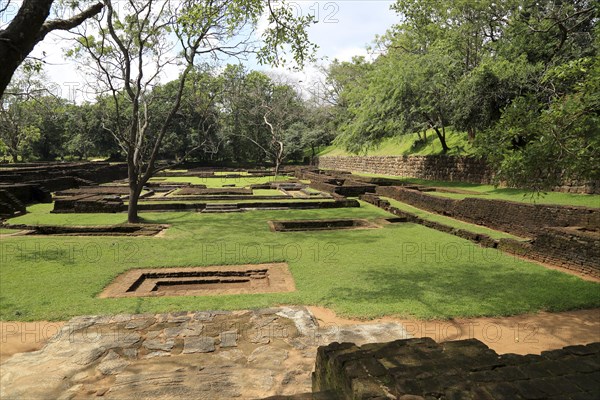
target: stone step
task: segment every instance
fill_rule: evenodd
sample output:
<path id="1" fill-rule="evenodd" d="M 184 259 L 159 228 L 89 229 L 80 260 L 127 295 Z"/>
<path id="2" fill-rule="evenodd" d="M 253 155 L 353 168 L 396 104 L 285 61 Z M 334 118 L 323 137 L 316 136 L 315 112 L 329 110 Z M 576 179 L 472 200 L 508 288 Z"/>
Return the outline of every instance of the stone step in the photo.
<path id="1" fill-rule="evenodd" d="M 211 203 L 207 203 L 205 209 L 201 212 L 208 213 L 216 213 L 235 212 L 239 212 L 243 211 L 242 209 L 238 208 L 238 204 L 231 204 Z"/>
<path id="2" fill-rule="evenodd" d="M 207 203 L 206 206 L 207 209 L 236 209 L 238 208 L 237 204 L 216 203 L 215 203 Z"/>
<path id="3" fill-rule="evenodd" d="M 205 213 L 229 213 L 242 212 L 245 210 L 239 209 L 207 209 L 209 210 L 205 209 L 204 210 L 200 212 Z"/>
<path id="4" fill-rule="evenodd" d="M 335 392 L 327 391 L 328 392 L 305 393 L 290 395 L 278 395 L 264 398 L 260 400 L 340 400 L 340 399 Z"/>
<path id="5" fill-rule="evenodd" d="M 0 206 L 0 215 L 7 217 L 12 217 L 16 215 L 20 215 L 21 213 L 25 213 L 26 209 L 24 204 L 18 199 L 9 191 L 5 190 L 0 190 L 0 197 L 1 201 Z"/>
<path id="6" fill-rule="evenodd" d="M 4 202 L 0 201 L 0 216 L 12 216 L 13 212 L 13 211 L 12 207 L 8 204 Z"/>

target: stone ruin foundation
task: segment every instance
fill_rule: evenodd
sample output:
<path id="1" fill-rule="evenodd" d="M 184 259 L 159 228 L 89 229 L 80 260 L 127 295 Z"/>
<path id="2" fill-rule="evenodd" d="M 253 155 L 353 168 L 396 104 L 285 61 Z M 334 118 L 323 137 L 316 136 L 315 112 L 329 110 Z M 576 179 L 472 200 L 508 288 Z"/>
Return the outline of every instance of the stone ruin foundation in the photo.
<path id="1" fill-rule="evenodd" d="M 107 226 L 62 226 L 40 225 L 7 225 L 2 226 L 8 229 L 20 230 L 19 235 L 61 236 L 152 236 L 156 236 L 169 226 L 164 225 L 126 224 Z"/>
<path id="2" fill-rule="evenodd" d="M 364 219 L 329 219 L 327 220 L 298 220 L 276 221 L 268 221 L 270 227 L 273 232 L 311 231 L 324 230 L 360 229 L 368 229 L 379 228 L 380 226 Z"/>
<path id="3" fill-rule="evenodd" d="M 229 266 L 218 266 L 187 268 L 170 268 L 138 269 L 129 271 L 116 278 L 98 297 L 102 298 L 162 296 L 191 296 L 264 293 L 289 292 L 296 290 L 294 281 L 286 263 L 273 263 L 268 264 Z"/>

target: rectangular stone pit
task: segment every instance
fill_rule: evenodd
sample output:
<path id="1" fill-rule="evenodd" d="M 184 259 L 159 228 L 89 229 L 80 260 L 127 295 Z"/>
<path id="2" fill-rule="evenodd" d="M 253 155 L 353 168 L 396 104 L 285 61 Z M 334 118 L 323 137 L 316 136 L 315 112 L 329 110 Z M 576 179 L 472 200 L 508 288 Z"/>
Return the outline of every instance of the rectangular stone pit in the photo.
<path id="1" fill-rule="evenodd" d="M 268 221 L 271 231 L 276 232 L 314 231 L 323 230 L 336 230 L 359 229 L 368 229 L 379 228 L 378 225 L 364 219 L 330 219 L 326 220 L 298 220 L 276 221 Z"/>
<path id="2" fill-rule="evenodd" d="M 120 224 L 122 225 L 102 226 L 63 226 L 41 225 L 5 225 L 5 227 L 22 231 L 21 235 L 58 236 L 153 236 L 157 235 L 169 227 L 165 225 L 143 224 Z"/>
<path id="3" fill-rule="evenodd" d="M 99 296 L 100 298 L 133 297 L 186 296 L 224 295 L 287 292 L 295 291 L 294 281 L 286 263 L 272 263 L 268 264 L 229 266 L 220 266 L 185 268 L 172 268 L 138 269 L 129 271 L 117 277 Z"/>

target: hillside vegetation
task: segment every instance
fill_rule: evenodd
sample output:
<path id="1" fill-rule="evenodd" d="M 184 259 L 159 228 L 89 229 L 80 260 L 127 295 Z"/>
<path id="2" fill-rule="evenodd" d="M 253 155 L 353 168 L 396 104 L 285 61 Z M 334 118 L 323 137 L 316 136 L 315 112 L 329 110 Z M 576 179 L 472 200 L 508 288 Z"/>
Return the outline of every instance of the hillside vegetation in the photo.
<path id="1" fill-rule="evenodd" d="M 345 147 L 335 143 L 323 149 L 317 156 L 342 156 L 361 155 L 384 156 L 425 155 L 435 155 L 443 153 L 442 145 L 432 130 L 427 132 L 427 142 L 419 145 L 419 137 L 416 133 L 396 136 L 383 139 L 379 144 L 359 153 L 353 153 L 345 149 Z M 463 132 L 456 132 L 447 128 L 447 136 L 446 140 L 450 150 L 445 154 L 454 155 L 469 155 L 473 153 L 473 149 L 467 138 L 467 134 Z"/>

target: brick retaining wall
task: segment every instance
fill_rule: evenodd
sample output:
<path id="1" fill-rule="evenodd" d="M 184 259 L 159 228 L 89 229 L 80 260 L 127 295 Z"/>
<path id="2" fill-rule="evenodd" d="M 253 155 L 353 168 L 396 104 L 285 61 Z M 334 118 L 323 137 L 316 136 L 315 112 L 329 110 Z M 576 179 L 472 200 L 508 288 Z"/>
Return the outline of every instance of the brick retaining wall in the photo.
<path id="1" fill-rule="evenodd" d="M 493 173 L 484 160 L 471 157 L 436 155 L 434 156 L 352 156 L 338 157 L 328 156 L 318 157 L 316 162 L 319 169 L 360 172 L 432 180 L 457 181 L 481 184 L 491 184 Z M 555 189 L 556 191 L 576 193 L 593 193 L 600 194 L 600 182 L 583 183 L 579 182 L 566 182 L 561 186 Z"/>
<path id="2" fill-rule="evenodd" d="M 492 173 L 484 161 L 468 157 L 434 156 L 364 156 L 330 157 L 318 157 L 318 165 L 320 169 L 355 171 L 378 174 L 417 178 L 430 180 L 461 181 L 475 183 L 491 183 Z"/>
<path id="3" fill-rule="evenodd" d="M 600 394 L 598 375 L 600 371 L 600 343 L 567 347 L 557 350 L 545 351 L 540 355 L 497 354 L 483 343 L 474 339 L 438 343 L 428 338 L 417 338 L 384 343 L 371 343 L 359 347 L 351 343 L 333 343 L 318 348 L 313 383 L 313 392 L 333 392 L 338 398 L 349 399 L 482 399 L 496 400 L 508 399 L 597 399 Z"/>
<path id="4" fill-rule="evenodd" d="M 600 209 L 594 209 L 585 207 L 533 204 L 488 199 L 470 198 L 459 200 L 434 196 L 418 191 L 395 186 L 389 187 L 377 186 L 376 194 L 395 199 L 425 210 L 454 217 L 468 222 L 486 226 L 518 235 L 530 236 L 535 235 L 544 227 L 560 227 L 573 226 L 586 227 L 592 229 L 600 229 Z"/>
<path id="5" fill-rule="evenodd" d="M 578 228 L 565 228 L 549 227 L 539 228 L 535 233 L 535 239 L 527 241 L 516 240 L 510 238 L 494 239 L 484 234 L 471 232 L 463 229 L 457 229 L 441 223 L 425 220 L 413 214 L 392 207 L 388 201 L 372 194 L 361 195 L 362 200 L 375 205 L 393 214 L 406 219 L 407 222 L 413 222 L 472 241 L 486 247 L 496 248 L 502 251 L 536 261 L 554 265 L 596 278 L 600 278 L 600 235 L 598 230 L 589 230 Z"/>

